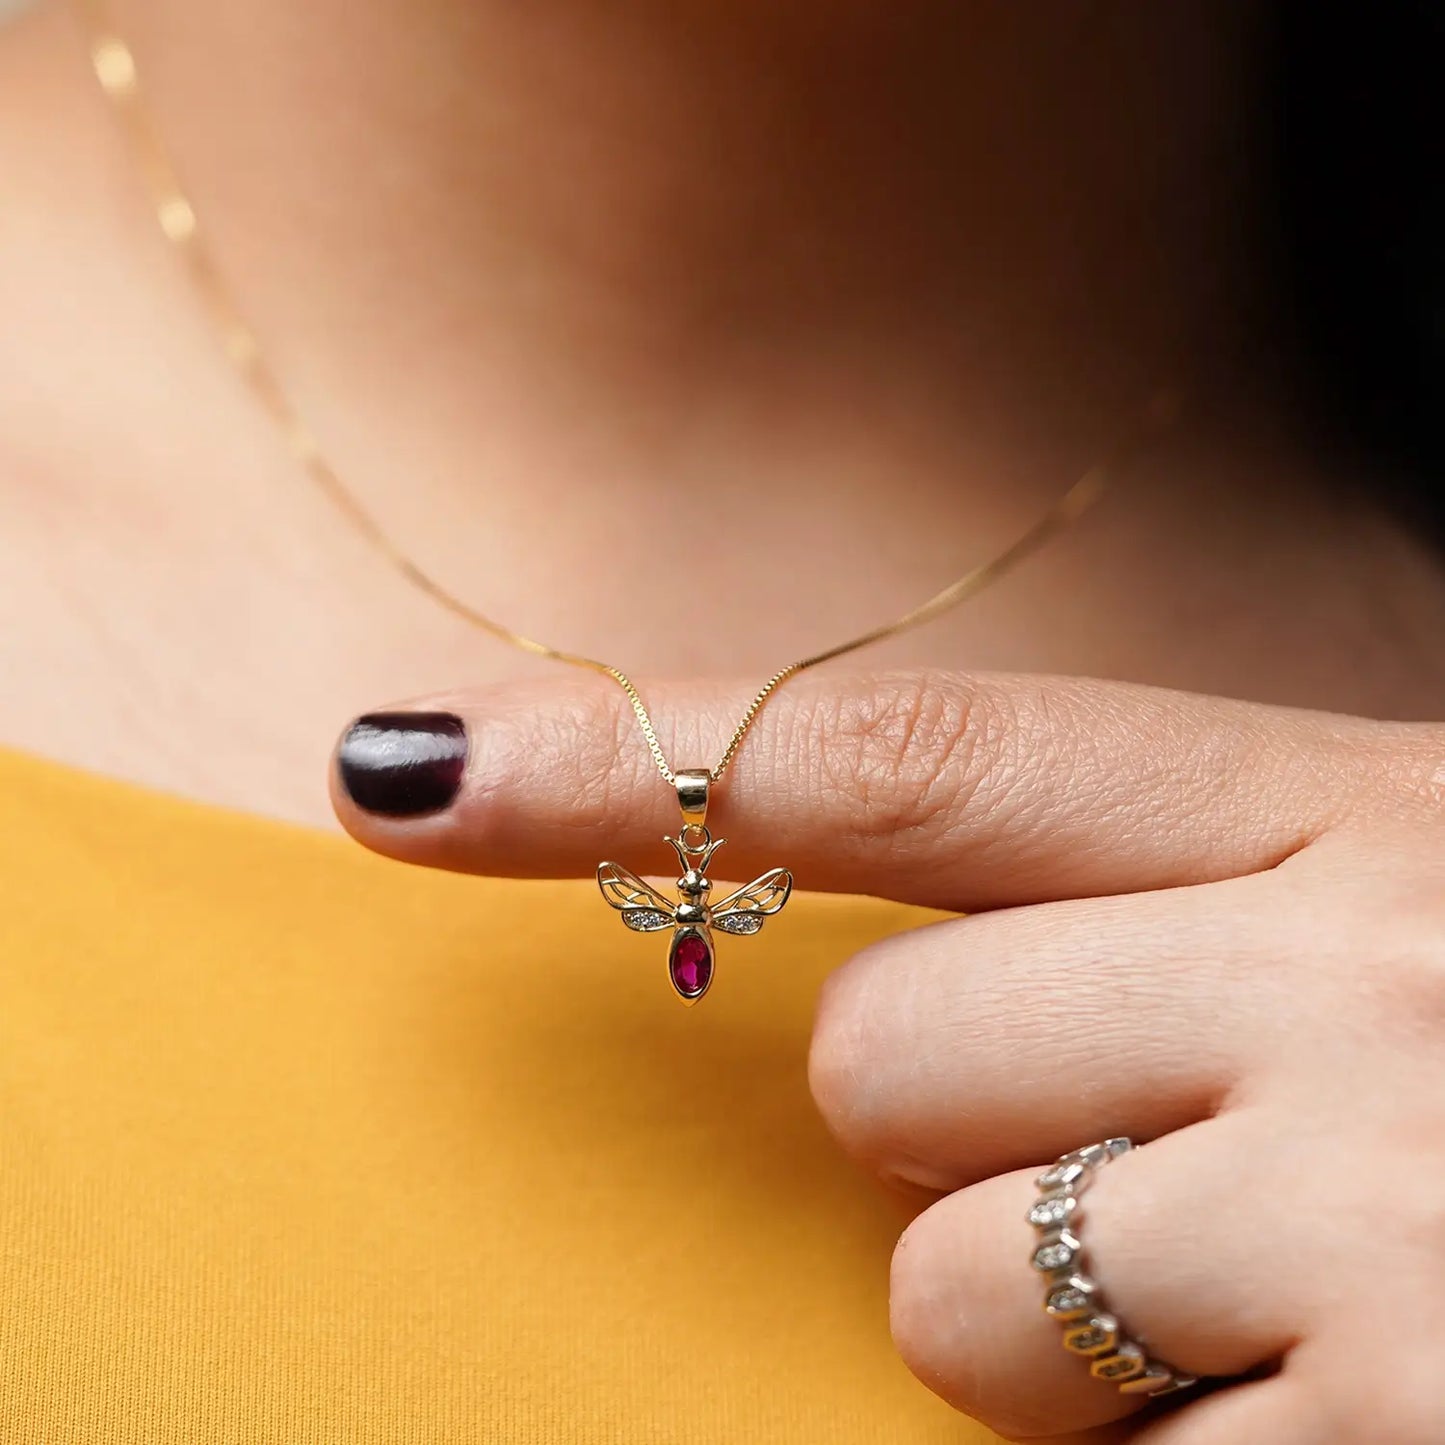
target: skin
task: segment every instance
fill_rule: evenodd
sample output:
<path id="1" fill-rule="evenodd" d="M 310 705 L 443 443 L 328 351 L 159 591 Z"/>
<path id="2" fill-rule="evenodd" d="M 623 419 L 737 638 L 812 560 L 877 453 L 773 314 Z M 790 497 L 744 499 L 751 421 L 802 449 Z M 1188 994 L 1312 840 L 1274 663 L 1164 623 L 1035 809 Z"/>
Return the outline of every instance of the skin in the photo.
<path id="1" fill-rule="evenodd" d="M 1439 1163 L 1441 730 L 1039 676 L 960 675 L 959 666 L 1102 676 L 1385 718 L 1445 716 L 1445 579 L 1428 548 L 1329 489 L 1312 441 L 1292 427 L 1253 182 L 1252 37 L 1241 6 L 1095 7 L 1073 27 L 1004 4 L 543 4 L 120 0 L 149 94 L 243 304 L 341 471 L 411 550 L 478 604 L 541 636 L 657 674 L 738 676 L 646 688 L 674 758 L 714 756 L 759 675 L 911 604 L 1005 541 L 1119 434 L 1164 379 L 1192 398 L 1187 420 L 1081 527 L 973 607 L 779 694 L 728 776 L 729 867 L 742 875 L 784 859 L 804 881 L 975 912 L 855 959 L 822 1000 L 812 1070 L 820 1107 L 845 1146 L 887 1178 L 939 1197 L 907 1231 L 895 1264 L 894 1327 L 904 1358 L 945 1398 L 1016 1436 L 1187 1444 L 1439 1440 L 1426 1298 L 1441 1274 L 1431 1201 Z M 146 210 L 65 8 L 44 3 L 0 33 L 0 659 L 4 742 L 217 802 L 314 823 L 328 816 L 320 759 L 342 718 L 402 698 L 465 715 L 473 748 L 458 802 L 425 820 L 385 821 L 335 799 L 343 824 L 371 848 L 434 867 L 571 876 L 675 827 L 675 810 L 606 684 L 529 665 L 438 613 L 378 563 L 308 488 L 221 358 Z M 1095 1137 L 1122 1131 L 1155 1143 L 1112 1166 L 1089 1198 L 1089 1243 L 1126 1320 L 1180 1367 L 1230 1371 L 1284 1356 L 1285 1371 L 1140 1428 L 1060 1350 L 1015 1247 L 1036 1165 Z M 1185 1288 L 1198 1251 L 1220 1265 Z"/>

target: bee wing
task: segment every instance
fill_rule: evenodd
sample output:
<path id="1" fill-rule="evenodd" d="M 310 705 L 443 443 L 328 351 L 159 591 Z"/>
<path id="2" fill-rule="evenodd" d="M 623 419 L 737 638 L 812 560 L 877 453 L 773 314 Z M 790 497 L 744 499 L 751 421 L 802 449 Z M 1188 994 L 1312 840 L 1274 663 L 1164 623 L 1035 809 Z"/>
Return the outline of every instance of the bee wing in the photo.
<path id="1" fill-rule="evenodd" d="M 676 905 L 629 870 L 614 862 L 604 862 L 598 866 L 597 878 L 600 891 L 607 902 L 622 913 L 624 924 L 635 931 L 644 932 L 658 931 L 673 926 Z"/>
<path id="2" fill-rule="evenodd" d="M 782 867 L 770 870 L 742 888 L 727 896 L 712 908 L 712 925 L 727 933 L 748 934 L 757 932 L 762 926 L 765 916 L 778 912 L 788 900 L 793 884 L 792 874 Z"/>

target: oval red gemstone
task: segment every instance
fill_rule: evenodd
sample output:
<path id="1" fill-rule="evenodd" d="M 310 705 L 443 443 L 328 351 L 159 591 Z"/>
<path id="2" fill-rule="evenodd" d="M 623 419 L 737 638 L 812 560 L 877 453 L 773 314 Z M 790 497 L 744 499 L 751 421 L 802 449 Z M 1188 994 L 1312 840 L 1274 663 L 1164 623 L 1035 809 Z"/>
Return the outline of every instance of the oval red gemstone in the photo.
<path id="1" fill-rule="evenodd" d="M 712 969 L 712 955 L 708 942 L 701 934 L 687 933 L 677 940 L 673 948 L 670 961 L 670 971 L 674 986 L 681 995 L 687 998 L 696 998 L 704 992 L 709 985 Z"/>

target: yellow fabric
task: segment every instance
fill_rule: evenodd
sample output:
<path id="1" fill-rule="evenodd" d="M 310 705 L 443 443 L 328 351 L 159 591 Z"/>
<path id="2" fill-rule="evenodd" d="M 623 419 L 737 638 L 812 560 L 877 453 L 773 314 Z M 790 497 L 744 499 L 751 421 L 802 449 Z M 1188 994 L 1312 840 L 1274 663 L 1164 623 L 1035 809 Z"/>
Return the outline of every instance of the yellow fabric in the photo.
<path id="1" fill-rule="evenodd" d="M 857 946 L 922 916 L 873 902 L 802 896 L 757 939 L 722 939 L 719 976 L 704 1006 L 686 1011 L 669 994 L 662 941 L 628 934 L 588 885 L 477 881 L 375 860 L 344 839 L 202 807 L 0 752 L 0 1441 L 39 1445 L 313 1445 L 566 1441 L 587 1445 L 829 1445 L 987 1441 L 909 1378 L 887 1339 L 886 1276 L 901 1209 L 837 1155 L 808 1103 L 804 1054 L 817 982 Z"/>

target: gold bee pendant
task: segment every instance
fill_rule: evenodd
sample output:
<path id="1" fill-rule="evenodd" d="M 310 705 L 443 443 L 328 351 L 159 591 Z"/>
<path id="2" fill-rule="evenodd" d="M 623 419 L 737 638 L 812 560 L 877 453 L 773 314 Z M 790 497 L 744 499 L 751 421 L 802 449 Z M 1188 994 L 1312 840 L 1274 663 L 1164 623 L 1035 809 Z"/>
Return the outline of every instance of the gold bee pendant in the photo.
<path id="1" fill-rule="evenodd" d="M 601 862 L 596 873 L 603 898 L 621 913 L 624 925 L 637 932 L 673 931 L 668 953 L 668 972 L 673 989 L 686 1005 L 694 1004 L 706 993 L 714 974 L 713 928 L 736 936 L 759 932 L 766 917 L 781 910 L 790 896 L 793 880 L 788 869 L 775 867 L 713 905 L 707 901 L 712 885 L 706 874 L 711 858 L 727 840 L 713 840 L 705 823 L 711 775 L 706 769 L 677 772 L 675 780 L 683 822 L 678 837 L 664 839 L 676 852 L 682 876 L 677 879 L 678 900 L 670 899 L 617 862 Z"/>

